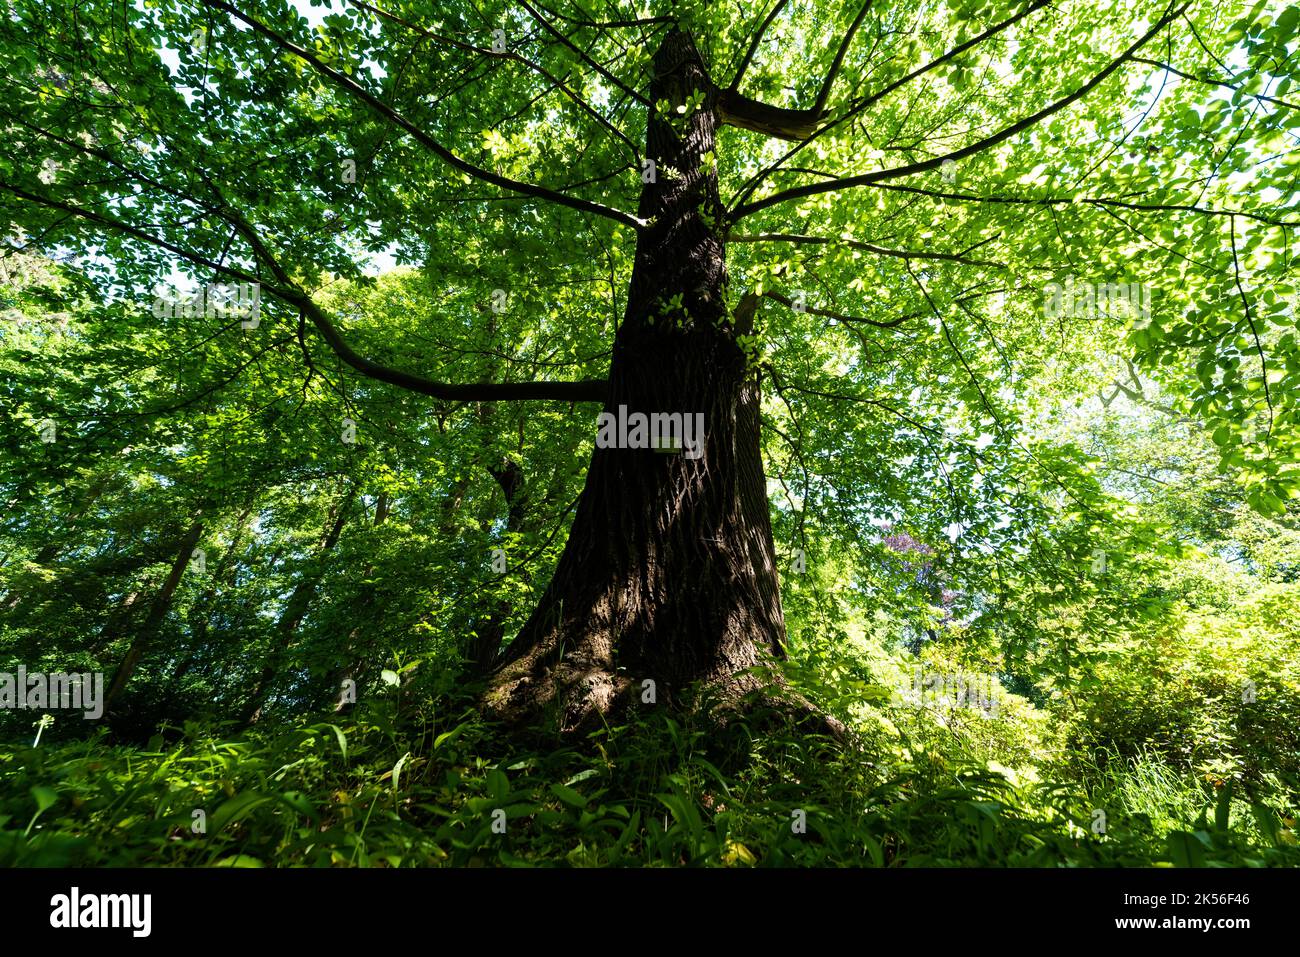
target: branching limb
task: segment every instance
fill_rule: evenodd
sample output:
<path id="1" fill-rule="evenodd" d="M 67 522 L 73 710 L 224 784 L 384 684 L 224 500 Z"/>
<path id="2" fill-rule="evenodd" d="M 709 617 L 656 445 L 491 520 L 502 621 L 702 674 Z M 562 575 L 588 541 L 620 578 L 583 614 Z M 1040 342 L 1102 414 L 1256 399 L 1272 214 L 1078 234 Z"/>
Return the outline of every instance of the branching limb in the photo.
<path id="1" fill-rule="evenodd" d="M 1134 62 L 1138 62 L 1158 68 L 1181 78 L 1204 84 L 1238 91 L 1242 91 L 1242 85 L 1214 79 L 1199 77 L 1180 70 L 1167 63 L 1155 60 L 1139 57 L 1133 57 Z M 1300 106 L 1266 95 L 1247 92 L 1244 94 L 1258 100 L 1264 101 L 1293 110 L 1300 110 Z"/>
<path id="2" fill-rule="evenodd" d="M 633 155 L 634 165 L 639 165 L 640 155 L 636 147 L 623 132 L 611 123 L 589 103 L 580 97 L 561 80 L 541 66 L 518 53 L 510 50 L 497 51 L 483 48 L 437 34 L 387 11 L 380 9 L 360 0 L 349 0 L 357 7 L 398 24 L 427 38 L 483 56 L 510 60 L 520 63 L 546 79 L 609 132 L 627 146 Z"/>
<path id="3" fill-rule="evenodd" d="M 871 6 L 871 0 L 866 0 L 844 36 L 834 58 L 811 111 L 819 115 L 824 115 L 826 105 L 835 81 L 841 68 L 848 49 L 854 37 Z"/>
<path id="4" fill-rule="evenodd" d="M 595 214 L 635 228 L 643 225 L 640 219 L 619 209 L 565 194 L 538 185 L 517 181 L 477 166 L 454 154 L 426 132 L 415 125 L 352 78 L 324 63 L 312 53 L 275 32 L 261 22 L 222 0 L 202 0 L 205 5 L 222 11 L 239 20 L 283 50 L 296 56 L 339 87 L 362 101 L 453 167 L 475 178 L 518 194 L 548 201 L 581 211 Z"/>
<path id="5" fill-rule="evenodd" d="M 644 97 L 628 86 L 607 70 L 598 62 L 575 44 L 528 3 L 521 0 L 521 6 L 545 29 L 603 77 L 624 93 L 648 107 L 652 106 Z"/>
<path id="6" fill-rule="evenodd" d="M 809 306 L 799 307 L 788 297 L 782 294 L 766 290 L 761 294 L 766 298 L 771 299 L 797 311 L 834 319 L 841 322 L 864 324 L 884 329 L 894 328 L 911 319 L 916 318 L 918 314 L 906 315 L 892 320 L 884 321 L 855 317 L 850 317 L 831 311 Z"/>
<path id="7" fill-rule="evenodd" d="M 840 245 L 880 255 L 904 259 L 934 260 L 949 261 L 970 265 L 994 268 L 1006 268 L 1004 264 L 987 260 L 972 259 L 963 254 L 910 250 L 899 250 L 882 247 L 860 241 L 793 234 L 771 233 L 749 234 L 733 234 L 728 235 L 728 241 L 742 243 L 785 242 L 796 244 L 825 245 Z"/>
<path id="8" fill-rule="evenodd" d="M 475 383 L 457 384 L 439 382 L 376 363 L 356 353 L 321 308 L 304 292 L 295 285 L 287 272 L 270 253 L 247 221 L 229 209 L 223 209 L 219 215 L 235 226 L 276 278 L 276 283 L 270 283 L 243 269 L 216 261 L 163 239 L 137 227 L 97 212 L 83 209 L 0 182 L 0 189 L 28 202 L 47 208 L 60 210 L 99 226 L 166 250 L 193 264 L 235 280 L 258 284 L 260 288 L 305 314 L 340 359 L 362 375 L 412 391 L 448 401 L 468 401 L 553 400 L 604 402 L 608 391 L 606 380 L 566 382 Z"/>
<path id="9" fill-rule="evenodd" d="M 1230 237 L 1233 265 L 1234 281 L 1242 304 L 1245 317 L 1250 329 L 1255 348 L 1261 363 L 1260 375 L 1269 418 L 1268 435 L 1272 436 L 1274 421 L 1274 406 L 1269 383 L 1269 367 L 1266 353 L 1262 345 L 1257 325 L 1255 321 L 1250 300 L 1241 280 L 1235 223 L 1235 218 L 1229 218 Z"/>
<path id="10" fill-rule="evenodd" d="M 818 94 L 814 106 L 808 109 L 793 109 L 774 106 L 740 94 L 739 85 L 762 38 L 771 22 L 784 6 L 786 0 L 777 3 L 752 40 L 739 70 L 727 89 L 719 91 L 716 107 L 720 123 L 757 132 L 780 139 L 803 141 L 813 135 L 825 115 L 825 106 L 848 49 L 871 5 L 871 0 L 864 3 L 838 47 L 831 66 Z"/>
<path id="11" fill-rule="evenodd" d="M 778 0 L 753 36 L 749 45 L 727 89 L 731 91 L 738 91 L 741 83 L 765 34 L 771 24 L 787 4 L 789 0 Z"/>
<path id="12" fill-rule="evenodd" d="M 1036 125 L 1043 120 L 1086 96 L 1103 82 L 1184 10 L 1188 3 L 1171 10 L 1125 51 L 1072 93 L 982 139 L 947 154 L 899 167 L 791 188 L 746 204 L 734 210 L 730 219 L 734 222 L 774 205 L 801 200 L 816 195 L 873 184 L 933 170 L 950 160 L 955 162 L 983 152 Z"/>
<path id="13" fill-rule="evenodd" d="M 1281 228 L 1294 228 L 1300 225 L 1300 220 L 1283 220 L 1244 210 L 1225 210 L 1191 204 L 1144 203 L 1100 197 L 1029 197 L 983 196 L 934 190 L 901 184 L 875 183 L 875 188 L 909 193 L 929 197 L 937 200 L 1052 207 L 1071 204 L 1083 206 L 1112 207 L 1147 212 L 1188 212 L 1209 216 L 1223 216 L 1248 218 L 1264 224 Z"/>
<path id="14" fill-rule="evenodd" d="M 751 177 L 739 190 L 734 201 L 728 204 L 734 208 L 743 203 L 761 183 L 778 170 L 784 168 L 784 164 L 813 141 L 853 119 L 888 94 L 930 71 L 939 67 L 991 37 L 1007 29 L 1028 15 L 1048 5 L 1051 0 L 1036 0 L 1020 12 L 995 25 L 874 93 L 858 100 L 844 113 L 804 138 L 777 160 Z"/>

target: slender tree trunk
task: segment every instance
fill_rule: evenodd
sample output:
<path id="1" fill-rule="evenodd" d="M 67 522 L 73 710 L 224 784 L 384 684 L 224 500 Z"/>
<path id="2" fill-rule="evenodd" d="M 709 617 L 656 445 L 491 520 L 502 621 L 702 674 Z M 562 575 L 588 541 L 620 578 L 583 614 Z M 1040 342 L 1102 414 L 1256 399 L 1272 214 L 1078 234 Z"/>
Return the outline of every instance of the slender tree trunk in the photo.
<path id="1" fill-rule="evenodd" d="M 182 680 L 203 657 L 217 596 L 222 585 L 234 585 L 234 567 L 254 508 L 252 503 L 244 508 L 234 523 L 235 532 L 230 545 L 223 553 L 220 561 L 210 574 L 208 586 L 195 604 L 191 614 L 192 627 L 187 651 L 169 679 L 168 708 L 173 708 L 179 699 Z"/>
<path id="2" fill-rule="evenodd" d="M 254 507 L 250 504 L 244 508 L 234 523 L 234 534 L 229 547 L 225 549 L 219 562 L 210 574 L 208 586 L 201 595 L 194 610 L 190 647 L 195 652 L 201 654 L 208 635 L 215 602 L 222 585 L 234 585 L 234 577 L 231 573 L 247 530 Z M 192 654 L 184 667 L 172 680 L 178 680 L 193 659 Z"/>
<path id="3" fill-rule="evenodd" d="M 784 627 L 760 447 L 758 382 L 735 338 L 740 333 L 727 307 L 723 210 L 709 156 L 715 148 L 715 103 L 702 61 L 689 35 L 674 30 L 656 54 L 649 100 L 680 105 L 697 90 L 706 96 L 702 108 L 688 116 L 650 112 L 646 153 L 656 164 L 656 182 L 645 184 L 638 213 L 651 223 L 640 234 L 625 317 L 615 339 L 606 412 L 704 413 L 703 455 L 696 459 L 644 449 L 595 448 L 565 550 L 538 606 L 495 669 L 486 703 L 507 720 L 534 720 L 547 713 L 565 730 L 588 726 L 594 717 L 640 701 L 653 680 L 657 703 L 677 702 L 693 682 L 706 681 L 734 695 L 757 682 L 743 671 L 783 653 Z"/>
<path id="4" fill-rule="evenodd" d="M 336 546 L 347 519 L 348 510 L 357 489 L 354 484 L 345 493 L 336 508 L 315 557 L 321 567 L 308 570 L 298 582 L 285 605 L 277 622 L 275 630 L 275 642 L 255 683 L 241 715 L 241 724 L 252 724 L 258 719 L 262 706 L 270 692 L 273 681 L 291 656 L 296 631 L 308 611 L 323 573 L 323 562 Z"/>
<path id="5" fill-rule="evenodd" d="M 515 608 L 510 601 L 503 599 L 498 601 L 493 609 L 477 623 L 467 653 L 472 674 L 481 674 L 489 670 L 500 652 L 505 635 L 505 623 Z M 522 532 L 527 512 L 525 494 L 525 477 L 522 467 L 508 458 L 498 467 L 487 468 L 502 490 L 507 509 L 505 531 L 508 536 Z"/>
<path id="6" fill-rule="evenodd" d="M 91 509 L 102 493 L 107 480 L 101 476 L 94 481 L 88 491 L 86 500 L 68 518 L 62 530 L 62 538 L 51 541 L 44 545 L 32 559 L 32 564 L 39 566 L 47 566 L 58 557 L 71 539 L 78 523 Z M 22 601 L 22 594 L 15 588 L 0 600 L 0 613 L 10 613 Z"/>
<path id="7" fill-rule="evenodd" d="M 345 682 L 351 681 L 355 684 L 362 672 L 370 647 L 358 650 L 363 626 L 358 624 L 349 634 L 341 653 L 344 664 L 334 669 L 331 676 L 330 689 L 335 698 L 334 711 L 341 714 L 350 711 L 353 703 L 341 693 Z M 390 495 L 386 491 L 380 493 L 376 500 L 373 527 L 378 529 L 387 519 L 391 505 Z M 356 603 L 357 616 L 373 607 L 376 600 L 376 587 L 372 584 L 363 585 L 363 591 Z M 368 563 L 362 575 L 363 581 L 370 581 L 376 567 Z"/>
<path id="8" fill-rule="evenodd" d="M 105 696 L 103 709 L 106 715 L 136 671 L 145 652 L 160 628 L 171 604 L 172 599 L 203 530 L 203 522 L 195 521 L 184 536 L 168 576 L 155 596 L 146 619 L 141 625 L 114 677 Z"/>
<path id="9" fill-rule="evenodd" d="M 143 595 L 142 589 L 147 585 L 147 580 L 127 594 L 120 604 L 111 611 L 98 636 L 89 643 L 86 649 L 89 654 L 96 656 L 125 634 L 128 629 L 132 619 L 137 613 L 136 607 Z"/>

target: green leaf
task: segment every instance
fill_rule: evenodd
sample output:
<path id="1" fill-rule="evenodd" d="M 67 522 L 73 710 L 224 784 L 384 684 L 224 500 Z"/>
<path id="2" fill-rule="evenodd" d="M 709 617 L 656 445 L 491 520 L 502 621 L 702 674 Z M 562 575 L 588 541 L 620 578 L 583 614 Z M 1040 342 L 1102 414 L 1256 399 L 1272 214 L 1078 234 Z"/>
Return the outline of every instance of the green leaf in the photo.
<path id="1" fill-rule="evenodd" d="M 58 796 L 57 792 L 50 788 L 38 785 L 30 788 L 30 792 L 35 800 L 37 808 L 37 814 L 39 815 L 56 804 L 58 800 Z"/>
<path id="2" fill-rule="evenodd" d="M 550 785 L 550 791 L 558 798 L 566 804 L 576 808 L 585 808 L 589 800 L 579 792 L 567 786 L 558 783 Z"/>
<path id="3" fill-rule="evenodd" d="M 221 804 L 213 814 L 211 820 L 211 827 L 214 832 L 219 832 L 228 825 L 235 823 L 247 816 L 255 808 L 272 800 L 272 796 L 255 791 L 248 791 L 237 795 Z"/>
<path id="4" fill-rule="evenodd" d="M 1188 832 L 1176 831 L 1170 833 L 1167 838 L 1167 842 L 1169 858 L 1175 866 L 1188 868 L 1197 867 L 1203 867 L 1205 862 L 1204 851 L 1204 846 L 1195 834 Z"/>
<path id="5" fill-rule="evenodd" d="M 332 724 L 326 725 L 334 731 L 340 750 L 343 759 L 346 765 L 348 754 L 347 736 L 339 726 Z"/>

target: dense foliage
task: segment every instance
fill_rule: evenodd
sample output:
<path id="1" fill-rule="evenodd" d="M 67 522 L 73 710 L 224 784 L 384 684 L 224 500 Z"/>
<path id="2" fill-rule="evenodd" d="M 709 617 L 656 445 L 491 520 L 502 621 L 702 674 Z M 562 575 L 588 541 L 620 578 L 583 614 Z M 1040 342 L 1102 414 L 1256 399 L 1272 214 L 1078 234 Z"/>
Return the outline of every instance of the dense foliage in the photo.
<path id="1" fill-rule="evenodd" d="M 103 673 L 107 700 L 102 720 L 54 708 L 0 710 L 0 864 L 303 866 L 517 865 L 1300 865 L 1300 326 L 1295 283 L 1300 117 L 1294 94 L 1300 7 L 1241 3 L 877 4 L 779 3 L 757 56 L 745 56 L 763 16 L 745 4 L 559 4 L 376 2 L 235 4 L 307 55 L 295 55 L 220 2 L 0 2 L 0 124 L 12 145 L 0 158 L 0 377 L 0 671 Z M 719 83 L 743 60 L 746 94 L 776 103 L 812 103 L 837 51 L 825 38 L 856 30 L 827 105 L 828 129 L 797 148 L 727 125 L 712 159 L 735 220 L 726 225 L 731 294 L 766 297 L 745 347 L 763 390 L 763 447 L 790 656 L 771 695 L 802 695 L 851 729 L 846 742 L 811 735 L 765 704 L 719 719 L 707 700 L 672 711 L 647 699 L 583 737 L 500 727 L 479 712 L 480 673 L 528 617 L 561 553 L 596 437 L 595 406 L 578 401 L 457 400 L 365 373 L 329 337 L 341 328 L 355 355 L 435 384 L 600 379 L 626 302 L 636 226 L 604 211 L 636 210 L 646 106 L 636 101 L 659 36 L 674 22 L 691 31 Z M 159 300 L 241 278 L 263 284 L 257 321 L 219 309 L 157 309 Z M 467 173 L 352 92 L 357 83 L 459 158 L 578 201 L 566 205 Z M 820 188 L 864 169 L 914 167 L 914 176 Z M 1147 299 L 1099 305 L 1096 287 L 1140 284 Z M 1059 110 L 988 144 L 1018 118 L 1065 99 Z"/>

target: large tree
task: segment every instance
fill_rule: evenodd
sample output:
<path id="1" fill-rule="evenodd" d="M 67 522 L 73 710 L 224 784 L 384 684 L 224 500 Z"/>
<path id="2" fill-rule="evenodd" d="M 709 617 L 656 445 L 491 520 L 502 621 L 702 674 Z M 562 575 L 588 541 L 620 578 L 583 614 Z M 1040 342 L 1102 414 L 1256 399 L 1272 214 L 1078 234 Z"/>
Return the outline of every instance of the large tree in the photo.
<path id="1" fill-rule="evenodd" d="M 292 333 L 310 370 L 323 345 L 356 374 L 442 403 L 589 402 L 593 436 L 598 412 L 703 415 L 701 454 L 596 446 L 553 579 L 517 636 L 486 663 L 495 710 L 521 720 L 546 712 L 570 729 L 641 697 L 646 680 L 669 702 L 700 680 L 733 697 L 756 684 L 755 668 L 783 654 L 780 572 L 806 567 L 801 538 L 776 547 L 761 438 L 766 426 L 802 458 L 815 427 L 832 455 L 861 454 L 863 421 L 889 449 L 858 508 L 886 516 L 916 481 L 987 482 L 990 501 L 1025 482 L 1089 511 L 1067 474 L 1018 439 L 1025 357 L 1035 340 L 1082 323 L 1095 327 L 1087 345 L 1136 362 L 1214 429 L 1225 467 L 1240 471 L 1257 508 L 1277 511 L 1296 485 L 1294 416 L 1300 376 L 1291 270 L 1296 193 L 1295 8 L 1201 2 L 833 3 L 707 4 L 461 3 L 454 0 L 78 3 L 11 0 L 0 23 L 1 121 L 11 146 L 0 160 L 0 209 L 22 229 L 8 241 L 30 251 L 78 255 L 102 294 L 147 320 L 159 281 L 257 283 L 266 327 Z M 374 258 L 419 265 L 443 303 L 473 298 L 483 314 L 528 323 L 521 350 L 483 357 L 480 381 L 449 381 L 443 371 L 465 367 L 395 328 L 380 334 L 329 295 L 340 278 L 364 285 Z M 566 355 L 567 378 L 527 379 L 526 342 L 547 336 L 608 343 L 609 353 Z M 909 447 L 934 456 L 929 470 L 913 472 Z M 585 291 L 552 309 L 559 284 Z M 786 489 L 785 518 L 803 510 Z"/>

